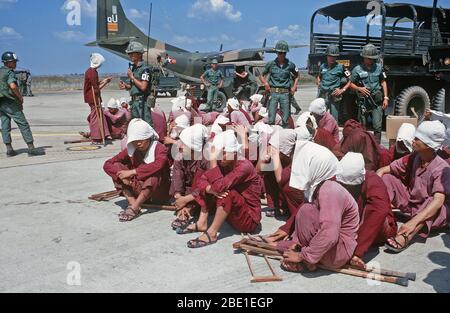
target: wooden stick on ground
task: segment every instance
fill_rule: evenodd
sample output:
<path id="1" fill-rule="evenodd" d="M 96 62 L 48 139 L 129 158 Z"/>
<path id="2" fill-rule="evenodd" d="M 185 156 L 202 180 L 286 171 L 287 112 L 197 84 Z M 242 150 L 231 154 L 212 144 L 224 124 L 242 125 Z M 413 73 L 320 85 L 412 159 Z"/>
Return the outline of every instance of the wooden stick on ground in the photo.
<path id="1" fill-rule="evenodd" d="M 78 139 L 80 140 L 68 141 L 64 141 L 64 143 L 65 145 L 72 144 L 87 143 L 92 141 L 89 139 Z"/>
<path id="2" fill-rule="evenodd" d="M 369 279 L 382 282 L 390 283 L 402 286 L 407 287 L 409 281 L 407 278 L 403 278 L 381 275 L 361 270 L 357 270 L 350 267 L 347 267 L 339 269 L 334 269 L 319 265 L 318 267 L 325 270 L 337 273 L 345 274 L 347 275 Z"/>
<path id="3" fill-rule="evenodd" d="M 333 269 L 322 266 L 318 266 L 319 268 L 330 271 L 343 274 L 364 278 L 383 282 L 396 284 L 398 285 L 407 287 L 410 279 L 414 273 L 402 273 L 386 270 L 382 270 L 386 273 L 394 273 L 399 275 L 403 274 L 405 276 L 399 277 L 383 274 L 378 274 L 371 268 L 365 270 L 361 269 L 355 269 L 348 266 L 344 268 L 340 269 Z M 274 247 L 270 246 L 270 245 L 265 248 L 258 247 L 267 244 L 261 243 L 246 239 L 244 239 L 232 245 L 234 248 L 244 250 L 248 252 L 265 256 L 265 257 L 270 256 L 282 260 L 283 256 L 277 251 L 273 251 Z M 410 277 L 405 277 L 409 274 Z"/>
<path id="4" fill-rule="evenodd" d="M 408 280 L 415 281 L 417 276 L 416 273 L 409 272 L 405 273 L 396 271 L 389 270 L 381 268 L 370 267 L 366 267 L 365 271 L 372 273 L 379 274 L 387 276 L 391 276 L 401 278 L 407 278 Z M 354 269 L 358 269 L 360 268 L 356 268 Z"/>
<path id="5" fill-rule="evenodd" d="M 145 204 L 141 206 L 142 209 L 155 210 L 170 211 L 174 212 L 178 210 L 177 209 L 175 206 L 165 205 L 149 204 Z"/>

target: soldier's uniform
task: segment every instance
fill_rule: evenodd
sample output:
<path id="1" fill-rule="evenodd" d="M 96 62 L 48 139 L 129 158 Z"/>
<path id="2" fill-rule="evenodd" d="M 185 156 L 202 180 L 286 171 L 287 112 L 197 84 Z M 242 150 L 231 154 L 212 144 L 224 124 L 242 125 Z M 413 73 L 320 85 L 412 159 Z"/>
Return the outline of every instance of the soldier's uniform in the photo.
<path id="1" fill-rule="evenodd" d="M 24 140 L 27 144 L 29 148 L 29 155 L 39 155 L 43 154 L 35 149 L 33 143 L 34 141 L 30 126 L 23 112 L 23 108 L 19 103 L 9 86 L 10 84 L 14 84 L 18 85 L 18 80 L 13 70 L 5 66 L 0 68 L 0 117 L 2 129 L 2 136 L 4 144 L 8 147 L 7 155 L 12 156 L 16 155 L 11 145 L 12 141 L 11 134 L 11 118 L 17 124 Z M 15 54 L 11 52 L 7 52 L 3 54 L 2 59 L 3 63 L 11 61 L 18 61 L 18 60 Z"/>
<path id="2" fill-rule="evenodd" d="M 371 69 L 366 68 L 363 64 L 357 66 L 352 70 L 351 79 L 353 83 L 361 87 L 365 87 L 370 90 L 372 96 L 366 98 L 358 94 L 358 116 L 360 123 L 367 127 L 368 116 L 371 116 L 375 136 L 377 140 L 381 140 L 383 116 L 383 105 L 384 97 L 381 83 L 387 79 L 386 73 L 380 63 L 374 63 Z M 361 55 L 364 58 L 379 59 L 377 48 L 370 44 L 365 46 Z"/>
<path id="3" fill-rule="evenodd" d="M 207 87 L 207 107 L 209 111 L 215 110 L 214 104 L 217 100 L 219 90 L 219 86 L 220 82 L 224 79 L 223 73 L 218 69 L 214 71 L 211 67 L 210 69 L 206 70 L 203 76 L 204 79 L 210 86 Z M 212 64 L 218 64 L 218 60 L 213 60 Z"/>
<path id="4" fill-rule="evenodd" d="M 153 123 L 151 113 L 150 103 L 148 103 L 148 99 L 151 93 L 151 89 L 152 73 L 151 69 L 148 65 L 141 61 L 137 66 L 132 66 L 131 70 L 132 70 L 134 79 L 138 81 L 145 81 L 149 83 L 147 90 L 142 91 L 134 84 L 128 79 L 127 84 L 131 85 L 130 93 L 131 99 L 130 103 L 131 107 L 132 119 L 139 118 L 149 123 L 153 127 Z M 134 53 L 144 53 L 144 47 L 138 42 L 131 42 L 126 52 L 127 54 Z"/>
<path id="5" fill-rule="evenodd" d="M 244 100 L 248 100 L 250 96 L 254 95 L 257 89 L 258 85 L 255 77 L 252 73 L 248 72 L 247 71 L 247 76 L 244 78 L 237 76 L 234 79 L 234 88 L 235 92 L 234 93 L 237 98 L 240 99 Z"/>
<path id="6" fill-rule="evenodd" d="M 318 97 L 326 99 L 327 106 L 335 120 L 338 121 L 340 116 L 342 117 L 343 111 L 342 102 L 343 96 L 335 97 L 331 95 L 335 90 L 340 88 L 343 84 L 347 83 L 350 77 L 350 73 L 346 71 L 343 65 L 338 63 L 337 62 L 330 67 L 326 61 L 320 66 L 319 73 L 319 77 L 321 81 L 319 86 L 319 90 Z M 326 55 L 328 56 L 339 57 L 339 48 L 335 45 L 331 45 L 327 47 Z"/>
<path id="7" fill-rule="evenodd" d="M 278 63 L 278 59 L 272 61 L 267 64 L 263 73 L 264 76 L 271 74 L 268 83 L 271 88 L 271 95 L 268 108 L 269 114 L 269 125 L 275 125 L 275 121 L 278 108 L 278 105 L 280 105 L 282 116 L 283 127 L 287 129 L 289 120 L 291 113 L 290 102 L 291 100 L 290 93 L 293 83 L 293 78 L 296 79 L 298 75 L 299 71 L 295 64 L 286 58 L 285 64 L 282 66 Z M 289 45 L 285 42 L 279 42 L 276 46 L 276 52 L 289 52 Z"/>

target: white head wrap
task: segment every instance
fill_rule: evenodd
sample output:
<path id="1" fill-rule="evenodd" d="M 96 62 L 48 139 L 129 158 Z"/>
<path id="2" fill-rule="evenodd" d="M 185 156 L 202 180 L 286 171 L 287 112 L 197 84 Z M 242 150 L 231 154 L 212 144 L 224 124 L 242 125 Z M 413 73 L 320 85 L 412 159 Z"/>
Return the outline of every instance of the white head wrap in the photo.
<path id="1" fill-rule="evenodd" d="M 225 152 L 230 153 L 236 153 L 240 151 L 242 147 L 243 146 L 239 144 L 237 139 L 233 130 L 228 130 L 226 131 L 221 133 L 216 136 L 215 137 L 213 141 L 213 146 L 218 150 L 222 150 L 223 148 Z"/>
<path id="2" fill-rule="evenodd" d="M 415 137 L 420 140 L 425 144 L 432 149 L 436 151 L 442 148 L 442 146 L 446 138 L 446 129 L 443 123 L 439 121 L 426 121 L 420 124 L 416 131 Z"/>
<path id="3" fill-rule="evenodd" d="M 441 112 L 436 111 L 432 111 L 432 115 L 431 119 L 432 121 L 437 120 L 442 122 L 446 127 L 446 139 L 444 143 L 445 148 L 446 147 L 450 146 L 450 114 L 445 114 Z"/>
<path id="4" fill-rule="evenodd" d="M 353 186 L 360 185 L 364 182 L 366 173 L 365 164 L 364 158 L 362 154 L 358 153 L 348 152 L 340 162 L 342 170 L 340 174 L 336 175 L 337 181 L 338 181 L 346 185 Z"/>
<path id="5" fill-rule="evenodd" d="M 397 140 L 397 142 L 403 142 L 406 148 L 411 152 L 413 151 L 412 143 L 415 137 L 416 129 L 417 128 L 413 125 L 408 123 L 403 123 L 405 124 L 402 124 L 398 131 Z"/>
<path id="6" fill-rule="evenodd" d="M 310 202 L 318 185 L 327 180 L 341 173 L 341 168 L 338 160 L 330 150 L 326 148 L 311 142 L 307 142 L 297 141 L 296 148 L 294 155 L 290 183 L 290 187 L 305 191 L 304 192 L 306 197 Z"/>
<path id="7" fill-rule="evenodd" d="M 171 100 L 172 106 L 172 111 L 174 112 L 178 111 L 182 111 L 184 112 L 191 109 L 192 105 L 192 101 L 183 96 L 181 97 L 175 98 Z"/>
<path id="8" fill-rule="evenodd" d="M 266 116 L 267 118 L 269 114 L 267 108 L 263 107 L 261 107 L 258 114 L 260 115 L 258 116 L 265 118 Z"/>
<path id="9" fill-rule="evenodd" d="M 107 108 L 114 109 L 118 109 L 119 107 L 117 100 L 113 98 L 112 98 L 108 101 L 107 106 Z"/>
<path id="10" fill-rule="evenodd" d="M 257 94 L 253 95 L 250 98 L 250 100 L 254 103 L 260 103 L 262 101 L 263 97 L 263 95 Z"/>
<path id="11" fill-rule="evenodd" d="M 314 129 L 314 130 L 318 128 L 318 125 L 315 117 L 309 112 L 303 112 L 299 117 L 296 122 L 296 125 L 297 127 L 306 126 L 308 121 L 310 120 Z"/>
<path id="12" fill-rule="evenodd" d="M 205 126 L 200 124 L 195 125 L 187 128 L 181 132 L 180 136 L 180 140 L 188 147 L 192 150 L 198 152 L 202 152 L 203 148 L 204 139 L 208 137 L 208 130 Z"/>
<path id="13" fill-rule="evenodd" d="M 321 98 L 317 98 L 310 104 L 309 111 L 316 114 L 323 116 L 326 112 L 327 110 L 326 103 L 325 99 Z"/>
<path id="14" fill-rule="evenodd" d="M 102 65 L 105 61 L 105 59 L 101 54 L 97 53 L 92 53 L 90 59 L 90 67 L 96 69 L 102 66 Z"/>
<path id="15" fill-rule="evenodd" d="M 238 100 L 234 98 L 230 98 L 227 102 L 227 105 L 231 107 L 232 109 L 236 111 L 240 109 L 240 104 Z"/>
<path id="16" fill-rule="evenodd" d="M 282 130 L 277 130 L 274 134 L 273 133 L 269 142 L 270 145 L 277 149 L 286 156 L 290 156 L 295 147 L 296 141 L 296 133 L 294 130 L 290 129 L 280 129 Z"/>
<path id="17" fill-rule="evenodd" d="M 303 126 L 297 127 L 295 130 L 295 131 L 297 135 L 297 140 L 304 141 L 311 141 L 313 140 L 313 136 L 310 132 L 308 128 L 304 125 Z"/>
<path id="18" fill-rule="evenodd" d="M 222 133 L 223 131 L 221 127 L 218 125 L 226 125 L 230 123 L 230 119 L 222 115 L 219 115 L 216 119 L 214 123 L 211 128 L 211 133 L 215 133 L 216 135 Z"/>
<path id="19" fill-rule="evenodd" d="M 148 123 L 140 119 L 133 119 L 129 124 L 127 134 L 127 146 L 128 154 L 131 158 L 133 156 L 136 150 L 133 144 L 133 142 L 140 140 L 145 140 L 149 139 L 153 141 L 145 157 L 144 158 L 144 162 L 147 164 L 153 163 L 155 160 L 155 154 L 156 148 L 159 138 L 158 134 L 155 131 Z"/>

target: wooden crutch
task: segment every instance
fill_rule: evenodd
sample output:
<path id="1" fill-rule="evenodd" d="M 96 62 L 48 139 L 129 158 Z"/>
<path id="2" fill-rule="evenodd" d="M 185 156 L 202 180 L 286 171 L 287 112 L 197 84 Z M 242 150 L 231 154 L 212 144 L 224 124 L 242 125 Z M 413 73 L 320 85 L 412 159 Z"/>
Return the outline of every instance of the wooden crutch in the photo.
<path id="1" fill-rule="evenodd" d="M 95 91 L 93 86 L 91 86 L 91 89 L 93 97 L 96 113 L 98 120 L 98 125 L 100 129 L 100 133 L 102 137 L 102 140 L 103 146 L 106 146 L 106 141 L 105 137 L 104 126 L 103 113 L 100 106 L 98 106 L 97 101 L 98 100 L 96 96 Z"/>

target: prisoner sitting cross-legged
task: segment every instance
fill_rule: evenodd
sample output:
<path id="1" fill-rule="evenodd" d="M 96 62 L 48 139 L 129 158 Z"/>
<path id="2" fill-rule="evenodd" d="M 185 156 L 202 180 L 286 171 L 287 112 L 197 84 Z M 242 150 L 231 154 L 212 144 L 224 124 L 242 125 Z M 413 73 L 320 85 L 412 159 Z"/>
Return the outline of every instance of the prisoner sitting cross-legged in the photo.
<path id="1" fill-rule="evenodd" d="M 298 272 L 304 271 L 304 265 L 311 271 L 316 270 L 318 264 L 331 268 L 340 268 L 349 262 L 353 256 L 357 245 L 357 233 L 360 221 L 357 203 L 346 189 L 332 179 L 342 171 L 338 159 L 327 149 L 314 143 L 298 141 L 296 147 L 292 168 L 290 186 L 304 191 L 306 203 L 302 205 L 297 215 L 295 229 L 291 241 L 279 242 L 277 248 L 285 254 L 281 267 L 287 271 Z"/>
<path id="2" fill-rule="evenodd" d="M 128 203 L 127 209 L 119 214 L 119 220 L 122 222 L 128 222 L 133 220 L 140 216 L 142 205 L 149 202 L 156 204 L 165 204 L 169 201 L 170 176 L 167 155 L 167 150 L 163 144 L 159 143 L 157 134 L 151 126 L 146 122 L 140 119 L 135 119 L 130 122 L 127 133 L 128 133 L 127 148 L 104 164 L 104 170 L 112 179 L 117 190 L 121 192 L 126 199 Z"/>

